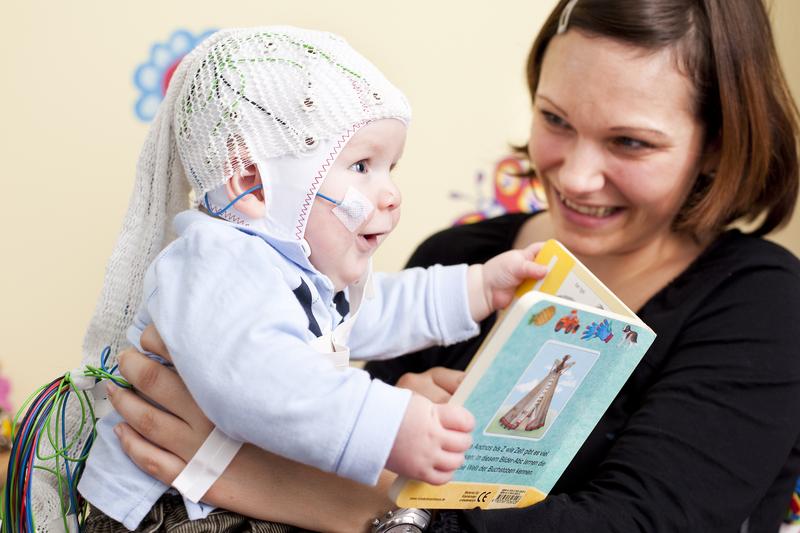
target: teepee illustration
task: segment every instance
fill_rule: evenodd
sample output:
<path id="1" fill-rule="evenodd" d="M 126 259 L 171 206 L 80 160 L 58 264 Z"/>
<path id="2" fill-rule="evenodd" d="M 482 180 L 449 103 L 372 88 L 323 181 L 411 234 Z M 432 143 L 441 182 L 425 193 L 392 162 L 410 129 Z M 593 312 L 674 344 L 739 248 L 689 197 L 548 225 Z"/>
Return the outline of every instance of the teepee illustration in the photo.
<path id="1" fill-rule="evenodd" d="M 500 418 L 500 424 L 505 428 L 514 430 L 524 423 L 524 431 L 533 431 L 544 426 L 546 419 L 560 376 L 576 363 L 569 361 L 571 356 L 567 354 L 561 359 L 556 358 L 549 372 L 520 400 L 507 412 Z"/>

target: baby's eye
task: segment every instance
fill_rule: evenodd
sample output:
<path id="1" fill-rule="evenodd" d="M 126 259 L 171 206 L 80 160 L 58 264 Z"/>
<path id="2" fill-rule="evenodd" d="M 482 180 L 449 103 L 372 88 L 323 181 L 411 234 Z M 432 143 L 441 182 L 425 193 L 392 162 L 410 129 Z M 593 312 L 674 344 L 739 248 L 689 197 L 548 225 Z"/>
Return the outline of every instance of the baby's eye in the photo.
<path id="1" fill-rule="evenodd" d="M 359 173 L 366 173 L 367 171 L 367 164 L 366 160 L 362 160 L 355 163 L 349 167 L 351 171 L 352 170 Z"/>

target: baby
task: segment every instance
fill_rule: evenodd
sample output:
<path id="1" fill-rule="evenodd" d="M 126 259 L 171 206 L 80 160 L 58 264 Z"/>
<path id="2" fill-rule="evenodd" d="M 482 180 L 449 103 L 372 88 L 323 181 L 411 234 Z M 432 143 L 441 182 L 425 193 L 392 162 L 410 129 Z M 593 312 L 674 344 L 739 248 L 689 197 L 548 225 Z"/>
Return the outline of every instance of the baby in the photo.
<path id="1" fill-rule="evenodd" d="M 406 99 L 377 69 L 336 35 L 287 27 L 223 30 L 205 40 L 180 63 L 141 155 L 131 207 L 109 267 L 101 300 L 84 348 L 91 355 L 110 342 L 119 345 L 126 327 L 129 342 L 140 348 L 138 339 L 146 326 L 154 323 L 170 351 L 176 368 L 200 406 L 217 428 L 173 485 L 182 492 L 190 518 L 204 518 L 211 509 L 197 502 L 244 442 L 363 483 L 374 484 L 383 468 L 436 485 L 449 481 L 471 443 L 472 415 L 460 406 L 432 403 L 423 397 L 369 378 L 366 372 L 348 366 L 350 352 L 358 359 L 391 358 L 435 344 L 452 344 L 477 334 L 477 322 L 510 302 L 517 286 L 528 277 L 542 277 L 543 269 L 532 262 L 533 249 L 506 252 L 481 265 L 412 269 L 393 274 L 371 274 L 371 255 L 398 223 L 401 197 L 390 175 L 403 151 L 410 114 Z M 134 530 L 168 487 L 138 470 L 122 451 L 112 431 L 121 418 L 112 412 L 98 423 L 98 434 L 78 488 L 97 513 Z M 177 239 L 164 247 L 167 222 L 182 204 L 189 208 L 188 185 L 201 209 L 184 211 L 173 218 Z"/>

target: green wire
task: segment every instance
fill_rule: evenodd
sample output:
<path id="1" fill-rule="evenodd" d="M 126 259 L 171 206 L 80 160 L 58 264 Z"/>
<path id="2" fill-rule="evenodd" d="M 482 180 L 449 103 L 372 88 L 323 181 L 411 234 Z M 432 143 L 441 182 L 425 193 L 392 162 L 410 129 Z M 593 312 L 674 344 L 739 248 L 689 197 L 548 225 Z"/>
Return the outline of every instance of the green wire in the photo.
<path id="1" fill-rule="evenodd" d="M 80 441 L 90 422 L 92 432 L 87 438 L 96 437 L 95 412 L 87 391 L 78 389 L 68 371 L 61 379 L 53 393 L 44 405 L 40 406 L 31 424 L 37 428 L 41 422 L 45 426 L 46 438 L 53 450 L 53 454 L 44 454 L 41 448 L 41 432 L 36 442 L 35 457 L 40 461 L 55 461 L 54 467 L 33 464 L 33 469 L 45 472 L 55 477 L 57 483 L 62 522 L 65 530 L 69 530 L 68 518 L 70 509 L 74 501 L 77 505 L 74 511 L 80 528 L 84 522 L 88 509 L 84 501 L 80 504 L 72 496 L 76 489 L 79 476 L 73 474 L 78 471 L 88 456 L 88 451 L 74 455 L 70 453 Z M 66 434 L 64 427 L 67 408 L 66 404 L 71 393 L 76 397 L 80 407 L 80 424 L 76 432 L 69 442 L 61 442 Z M 102 368 L 86 365 L 83 374 L 99 381 L 107 379 L 124 388 L 133 389 L 132 385 L 119 375 L 114 375 Z M 52 382 L 38 388 L 25 401 L 14 417 L 12 424 L 12 439 L 18 438 L 20 419 L 46 389 L 54 384 Z M 31 513 L 31 524 L 36 531 L 36 515 Z M 70 463 L 74 464 L 69 478 L 65 475 Z M 9 487 L 5 486 L 0 494 L 5 502 L 5 494 Z M 18 504 L 12 493 L 12 510 Z M 5 522 L 10 517 L 2 517 Z M 62 497 L 66 492 L 67 498 Z"/>

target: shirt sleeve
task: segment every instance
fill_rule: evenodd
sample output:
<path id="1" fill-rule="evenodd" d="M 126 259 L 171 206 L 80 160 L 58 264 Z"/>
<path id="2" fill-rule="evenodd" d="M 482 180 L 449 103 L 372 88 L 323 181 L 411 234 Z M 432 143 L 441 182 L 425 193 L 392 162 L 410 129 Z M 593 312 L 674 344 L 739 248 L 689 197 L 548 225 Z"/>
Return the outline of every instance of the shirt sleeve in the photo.
<path id="1" fill-rule="evenodd" d="M 359 314 L 350 337 L 350 348 L 354 358 L 363 359 L 381 359 L 394 357 L 435 345 L 450 345 L 472 337 L 479 332 L 478 324 L 472 319 L 469 308 L 467 285 L 467 264 L 450 266 L 434 265 L 428 268 L 410 268 L 394 274 L 377 273 L 373 275 L 374 296 L 363 300 Z"/>
<path id="2" fill-rule="evenodd" d="M 338 371 L 305 342 L 307 318 L 277 267 L 273 251 L 256 237 L 247 236 L 235 230 L 204 227 L 194 232 L 191 227 L 151 266 L 155 289 L 146 301 L 146 308 L 170 351 L 176 368 L 204 413 L 228 435 L 280 455 L 363 483 L 374 484 L 387 460 L 411 393 L 388 386 L 357 369 Z"/>
<path id="3" fill-rule="evenodd" d="M 738 273 L 719 286 L 679 332 L 668 357 L 623 430 L 614 437 L 614 444 L 589 483 L 582 490 L 548 497 L 545 501 L 527 509 L 466 513 L 471 530 L 482 532 L 518 531 L 523 532 L 576 531 L 613 532 L 642 531 L 737 531 L 778 475 L 796 441 L 800 428 L 796 406 L 800 391 L 800 359 L 797 355 L 796 326 L 800 321 L 800 282 L 794 274 L 776 268 Z"/>

